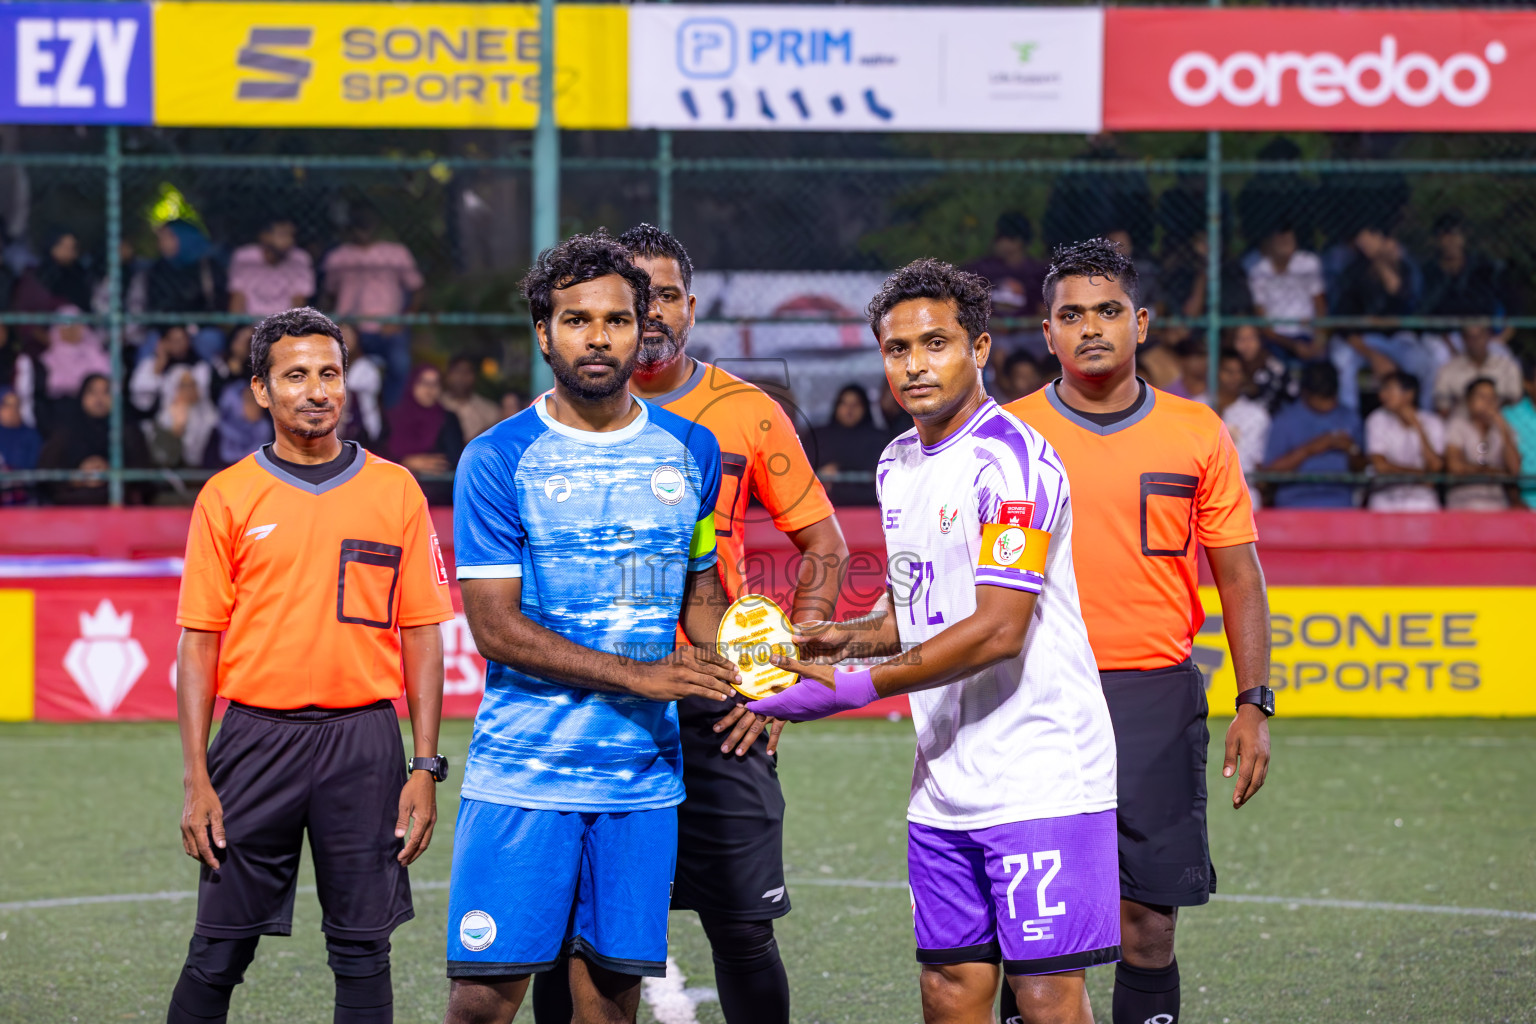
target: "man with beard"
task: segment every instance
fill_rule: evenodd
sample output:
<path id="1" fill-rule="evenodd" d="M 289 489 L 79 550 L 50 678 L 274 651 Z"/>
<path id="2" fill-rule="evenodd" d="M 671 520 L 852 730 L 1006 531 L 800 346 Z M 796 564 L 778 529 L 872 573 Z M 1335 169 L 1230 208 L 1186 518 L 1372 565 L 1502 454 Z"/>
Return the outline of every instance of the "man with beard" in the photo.
<path id="1" fill-rule="evenodd" d="M 685 349 L 694 318 L 693 265 L 683 245 L 670 233 L 643 223 L 618 238 L 650 278 L 650 304 L 630 391 L 711 433 L 722 450 L 723 473 L 714 518 L 721 581 L 732 600 L 743 592 L 745 531 L 749 497 L 755 494 L 777 528 L 788 536 L 802 555 L 790 617 L 797 622 L 832 618 L 848 552 L 831 505 L 786 414 L 764 391 L 716 367 L 687 356 Z M 687 797 L 678 810 L 679 852 L 672 908 L 697 911 L 711 945 L 722 1011 L 728 1024 L 788 1024 L 790 990 L 771 922 L 790 911 L 782 860 L 783 797 L 776 773 L 775 748 L 781 723 L 762 736 L 762 722 L 740 706 L 724 711 L 717 701 L 694 697 L 678 702 Z M 537 1024 L 564 1024 L 571 1019 L 571 996 L 556 971 L 535 985 Z M 766 592 L 769 580 L 751 579 L 748 589 Z"/>
<path id="2" fill-rule="evenodd" d="M 523 282 L 539 346 L 555 377 L 554 390 L 469 443 L 459 464 L 454 505 L 457 572 L 469 625 L 488 666 L 486 689 L 470 744 L 455 840 L 448 915 L 449 1024 L 511 1021 L 526 993 L 529 976 L 564 965 L 574 1004 L 567 1022 L 634 1021 L 642 976 L 665 975 L 668 905 L 677 845 L 677 806 L 684 799 L 677 701 L 693 697 L 724 707 L 738 673 L 713 645 L 725 603 L 715 567 L 714 509 L 720 487 L 720 452 L 712 435 L 628 393 L 648 301 L 648 278 L 619 243 L 600 233 L 574 237 L 544 252 Z M 702 646 L 676 645 L 676 627 Z"/>

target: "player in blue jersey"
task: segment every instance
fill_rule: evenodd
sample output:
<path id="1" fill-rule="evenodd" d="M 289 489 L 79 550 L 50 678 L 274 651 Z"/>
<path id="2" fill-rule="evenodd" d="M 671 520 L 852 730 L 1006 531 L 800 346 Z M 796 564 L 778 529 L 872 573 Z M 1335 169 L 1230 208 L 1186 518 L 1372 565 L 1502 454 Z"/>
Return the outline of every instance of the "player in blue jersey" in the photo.
<path id="1" fill-rule="evenodd" d="M 715 637 L 726 601 L 717 575 L 713 517 L 721 476 L 720 450 L 711 433 L 630 395 L 626 386 L 636 359 L 648 298 L 648 277 L 616 242 L 601 234 L 574 237 L 543 253 L 523 283 L 541 351 L 553 370 L 555 387 L 526 410 L 477 437 L 463 453 L 455 486 L 455 552 L 466 617 L 489 669 L 467 759 L 453 858 L 447 945 L 450 1024 L 512 1021 L 531 976 L 568 955 L 575 1022 L 634 1022 L 641 977 L 665 974 L 667 917 L 677 841 L 676 807 L 684 798 L 676 700 L 693 695 L 727 701 L 737 669 L 716 652 Z M 677 646 L 674 632 L 679 623 L 694 646 Z"/>

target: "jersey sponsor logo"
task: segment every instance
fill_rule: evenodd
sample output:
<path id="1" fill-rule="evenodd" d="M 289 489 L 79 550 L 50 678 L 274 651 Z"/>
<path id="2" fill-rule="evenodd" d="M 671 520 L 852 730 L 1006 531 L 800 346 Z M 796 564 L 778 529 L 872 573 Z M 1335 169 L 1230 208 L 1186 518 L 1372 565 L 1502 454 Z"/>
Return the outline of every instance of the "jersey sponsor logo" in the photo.
<path id="1" fill-rule="evenodd" d="M 770 900 L 770 902 L 779 903 L 784 899 L 786 888 L 785 886 L 779 886 L 763 893 L 761 898 Z"/>
<path id="2" fill-rule="evenodd" d="M 485 950 L 494 942 L 497 931 L 496 923 L 490 915 L 482 911 L 472 910 L 461 918 L 459 933 L 461 944 L 467 951 L 476 952 Z"/>
<path id="3" fill-rule="evenodd" d="M 946 504 L 940 506 L 939 515 L 939 530 L 941 534 L 948 534 L 951 528 L 958 517 L 960 510 L 958 506 L 952 508 Z"/>
<path id="4" fill-rule="evenodd" d="M 885 511 L 884 524 L 884 528 L 888 531 L 897 529 L 899 525 L 899 518 L 902 510 L 899 508 Z"/>
<path id="5" fill-rule="evenodd" d="M 545 480 L 544 489 L 546 497 L 552 498 L 558 503 L 566 501 L 571 495 L 571 486 L 567 478 L 563 475 L 553 475 Z"/>
<path id="6" fill-rule="evenodd" d="M 449 581 L 444 558 L 438 536 L 434 532 L 431 536 L 430 544 L 433 564 L 439 585 L 447 585 Z"/>
<path id="7" fill-rule="evenodd" d="M 1000 532 L 994 543 L 992 551 L 993 560 L 999 565 L 1008 566 L 1016 563 L 1025 550 L 1027 537 L 1022 528 L 1011 527 Z"/>
<path id="8" fill-rule="evenodd" d="M 262 540 L 269 536 L 275 529 L 277 524 L 274 523 L 253 527 L 246 532 L 245 536 L 249 537 L 253 537 L 257 540 Z"/>
<path id="9" fill-rule="evenodd" d="M 663 465 L 654 470 L 650 479 L 650 487 L 655 497 L 666 505 L 677 505 L 686 493 L 685 480 L 680 470 L 670 465 Z"/>
<path id="10" fill-rule="evenodd" d="M 997 522 L 1001 524 L 1025 527 L 1032 525 L 1036 506 L 1033 500 L 1013 500 L 1003 502 L 999 509 Z"/>

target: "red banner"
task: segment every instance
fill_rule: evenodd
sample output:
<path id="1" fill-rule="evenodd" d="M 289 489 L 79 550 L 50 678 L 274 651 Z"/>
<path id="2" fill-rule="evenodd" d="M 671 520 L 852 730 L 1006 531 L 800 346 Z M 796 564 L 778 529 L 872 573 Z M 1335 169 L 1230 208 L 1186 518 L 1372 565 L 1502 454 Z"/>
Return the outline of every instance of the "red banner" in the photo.
<path id="1" fill-rule="evenodd" d="M 1526 12 L 1498 13 L 1480 10 L 1324 10 L 1300 8 L 1110 8 L 1106 15 L 1104 127 L 1116 131 L 1163 130 L 1536 131 L 1536 16 Z"/>
<path id="2" fill-rule="evenodd" d="M 173 578 L 129 579 L 82 578 L 63 581 L 28 581 L 21 585 L 35 592 L 35 716 L 38 721 L 165 720 L 176 718 L 175 678 L 176 648 L 181 629 L 174 622 L 180 580 Z M 444 713 L 446 717 L 473 718 L 483 693 L 485 664 L 475 647 L 462 611 L 443 626 L 445 662 Z M 459 610 L 458 588 L 453 586 L 455 606 Z M 397 702 L 402 717 L 406 714 L 404 700 Z"/>

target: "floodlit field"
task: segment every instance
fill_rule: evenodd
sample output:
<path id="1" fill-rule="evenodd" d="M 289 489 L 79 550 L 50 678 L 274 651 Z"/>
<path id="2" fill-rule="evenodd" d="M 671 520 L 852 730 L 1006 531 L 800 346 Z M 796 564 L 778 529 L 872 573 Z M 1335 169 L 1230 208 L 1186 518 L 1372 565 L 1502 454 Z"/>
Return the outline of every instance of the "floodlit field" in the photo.
<path id="1" fill-rule="evenodd" d="M 1280 721 L 1275 726 L 1275 763 L 1265 792 L 1241 813 L 1214 799 L 1212 836 L 1222 889 L 1217 901 L 1188 913 L 1179 936 L 1187 1022 L 1536 1022 L 1536 721 Z M 0 803 L 0 1022 L 97 1022 L 162 1018 L 190 933 L 196 868 L 180 851 L 176 825 L 182 797 L 174 725 L 33 726 L 0 726 L 6 795 Z M 780 758 L 790 809 L 786 852 L 794 910 L 779 928 L 800 1021 L 909 1024 L 920 1019 L 905 878 L 903 806 L 913 749 L 910 723 L 837 722 L 792 728 Z M 417 919 L 395 933 L 396 1021 L 440 1021 L 446 989 L 442 968 L 452 819 L 468 723 L 451 723 L 443 743 L 456 772 L 441 791 L 443 824 L 430 851 L 415 869 Z M 312 889 L 299 896 L 293 938 L 265 940 L 230 1015 L 235 1022 L 329 1022 L 331 989 Z M 683 979 L 649 988 L 641 1019 L 719 1024 L 707 946 L 692 914 L 673 915 L 672 950 Z M 1098 1020 L 1108 1021 L 1111 968 L 1089 973 Z M 1219 737 L 1213 749 L 1212 786 L 1224 798 Z"/>

